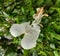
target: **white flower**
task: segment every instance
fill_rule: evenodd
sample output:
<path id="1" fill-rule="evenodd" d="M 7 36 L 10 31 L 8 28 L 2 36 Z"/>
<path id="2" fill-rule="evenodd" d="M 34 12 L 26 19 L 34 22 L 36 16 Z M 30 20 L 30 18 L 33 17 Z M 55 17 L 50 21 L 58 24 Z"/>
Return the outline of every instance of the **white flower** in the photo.
<path id="1" fill-rule="evenodd" d="M 18 24 L 13 24 L 11 28 L 10 27 L 10 32 L 14 37 L 21 36 L 19 35 L 24 34 L 24 36 L 21 42 L 21 46 L 25 49 L 30 49 L 36 46 L 36 41 L 39 35 L 40 31 L 40 27 L 36 24 L 34 24 L 30 25 L 30 22 L 24 22 L 26 23 Z"/>
<path id="2" fill-rule="evenodd" d="M 10 33 L 15 37 L 17 37 L 21 35 L 22 34 L 24 34 L 24 36 L 22 40 L 21 41 L 21 46 L 25 49 L 30 49 L 36 46 L 36 40 L 37 40 L 40 33 L 40 26 L 38 25 L 41 21 L 41 18 L 44 16 L 49 16 L 47 14 L 43 14 L 44 10 L 44 8 L 42 6 L 41 8 L 37 8 L 37 13 L 33 15 L 34 20 L 35 19 L 30 26 L 30 22 L 26 22 L 21 24 L 13 24 L 10 29 Z"/>

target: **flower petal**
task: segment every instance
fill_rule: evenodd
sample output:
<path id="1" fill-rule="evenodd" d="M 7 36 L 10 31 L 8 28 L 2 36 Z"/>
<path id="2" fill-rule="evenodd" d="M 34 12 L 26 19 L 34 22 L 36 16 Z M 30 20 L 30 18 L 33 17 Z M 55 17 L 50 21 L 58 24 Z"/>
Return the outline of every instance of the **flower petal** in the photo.
<path id="1" fill-rule="evenodd" d="M 41 31 L 35 28 L 32 28 L 29 33 L 30 34 L 32 39 L 35 41 L 38 39 L 40 32 Z"/>
<path id="2" fill-rule="evenodd" d="M 25 49 L 30 49 L 36 46 L 36 41 L 39 35 L 40 31 L 38 30 L 36 29 L 38 28 L 31 28 L 29 32 L 25 34 L 25 35 L 21 42 L 21 46 Z"/>
<path id="3" fill-rule="evenodd" d="M 26 23 L 18 24 L 13 24 L 11 28 L 10 29 L 10 33 L 15 37 L 16 37 L 24 33 L 25 32 L 25 28 L 27 24 L 28 26 L 29 22 L 24 22 Z"/>
<path id="4" fill-rule="evenodd" d="M 35 41 L 38 39 L 41 29 L 40 31 L 40 26 L 39 26 L 35 23 L 31 24 L 33 25 L 30 30 L 28 34 L 30 34 L 30 37 L 33 38 L 34 42 Z"/>
<path id="5" fill-rule="evenodd" d="M 4 34 L 4 37 L 10 40 L 14 38 L 9 34 L 10 35 Z"/>
<path id="6" fill-rule="evenodd" d="M 34 29 L 40 30 L 40 26 L 33 21 L 32 24 L 33 28 L 36 28 Z"/>
<path id="7" fill-rule="evenodd" d="M 36 41 L 33 40 L 31 36 L 32 35 L 25 35 L 21 42 L 21 46 L 25 49 L 30 49 L 36 46 Z"/>

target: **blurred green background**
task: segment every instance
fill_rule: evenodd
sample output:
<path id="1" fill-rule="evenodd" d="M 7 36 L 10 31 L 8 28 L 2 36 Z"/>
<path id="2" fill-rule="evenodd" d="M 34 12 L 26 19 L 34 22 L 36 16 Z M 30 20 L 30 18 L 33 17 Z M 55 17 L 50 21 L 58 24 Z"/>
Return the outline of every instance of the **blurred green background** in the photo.
<path id="1" fill-rule="evenodd" d="M 0 45 L 2 48 L 0 48 L 0 51 L 1 51 L 0 54 L 4 52 L 4 56 L 60 56 L 60 0 L 0 0 L 0 37 L 1 37 L 0 41 Z M 20 42 L 23 36 L 23 35 L 17 38 L 12 38 L 14 39 L 10 40 L 4 37 L 4 34 L 10 34 L 9 31 L 10 28 L 13 23 L 21 23 L 30 21 L 31 23 L 33 20 L 33 16 L 32 18 L 33 14 L 37 13 L 36 12 L 36 8 L 38 8 L 42 7 L 45 6 L 45 13 L 46 13 L 50 16 L 46 17 L 43 17 L 41 23 L 43 26 L 42 28 L 41 26 L 41 32 L 37 41 L 37 44 L 35 48 L 29 50 L 25 50 L 20 46 Z M 4 51 L 1 50 L 2 49 L 3 47 Z M 2 27 L 3 30 L 1 30 Z"/>

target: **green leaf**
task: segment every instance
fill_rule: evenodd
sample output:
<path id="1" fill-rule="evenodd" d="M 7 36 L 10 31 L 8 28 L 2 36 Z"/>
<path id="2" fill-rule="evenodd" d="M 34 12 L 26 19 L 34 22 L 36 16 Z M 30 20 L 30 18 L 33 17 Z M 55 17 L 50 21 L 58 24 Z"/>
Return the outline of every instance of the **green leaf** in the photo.
<path id="1" fill-rule="evenodd" d="M 60 40 L 60 35 L 53 32 L 49 32 L 50 37 L 53 38 L 57 38 L 55 39 Z"/>
<path id="2" fill-rule="evenodd" d="M 47 54 L 43 51 L 39 51 L 41 52 L 37 54 L 47 56 Z"/>
<path id="3" fill-rule="evenodd" d="M 11 52 L 12 53 L 8 53 L 7 55 L 4 56 L 17 56 L 17 53 Z"/>
<path id="4" fill-rule="evenodd" d="M 57 51 L 54 51 L 54 55 L 57 56 L 59 56 Z"/>

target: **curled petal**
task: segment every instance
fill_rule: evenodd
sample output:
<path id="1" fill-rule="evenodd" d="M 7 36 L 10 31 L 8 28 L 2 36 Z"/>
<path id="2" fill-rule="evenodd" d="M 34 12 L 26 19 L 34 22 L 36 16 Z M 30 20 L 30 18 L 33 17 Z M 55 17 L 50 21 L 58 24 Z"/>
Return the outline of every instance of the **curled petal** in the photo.
<path id="1" fill-rule="evenodd" d="M 9 34 L 10 35 L 4 34 L 4 37 L 10 40 L 14 38 Z"/>
<path id="2" fill-rule="evenodd" d="M 39 12 L 41 8 L 36 8 L 36 11 Z"/>
<path id="3" fill-rule="evenodd" d="M 33 40 L 31 36 L 32 35 L 27 35 L 29 34 L 25 35 L 21 42 L 21 46 L 25 49 L 30 49 L 36 46 L 36 41 Z"/>
<path id="4" fill-rule="evenodd" d="M 42 17 L 45 16 L 49 17 L 48 16 L 48 14 L 43 14 Z"/>
<path id="5" fill-rule="evenodd" d="M 44 10 L 44 7 L 40 7 L 42 8 L 36 8 L 37 12 L 36 14 L 43 14 Z"/>
<path id="6" fill-rule="evenodd" d="M 24 22 L 26 23 L 18 24 L 13 24 L 11 28 L 10 29 L 10 33 L 15 37 L 20 36 L 18 35 L 24 34 L 26 26 L 27 24 L 28 26 L 29 22 Z"/>
<path id="7" fill-rule="evenodd" d="M 36 20 L 43 18 L 40 16 L 42 16 L 44 11 L 44 7 L 39 8 L 35 9 L 37 10 L 37 13 L 33 15 L 33 18 Z"/>

